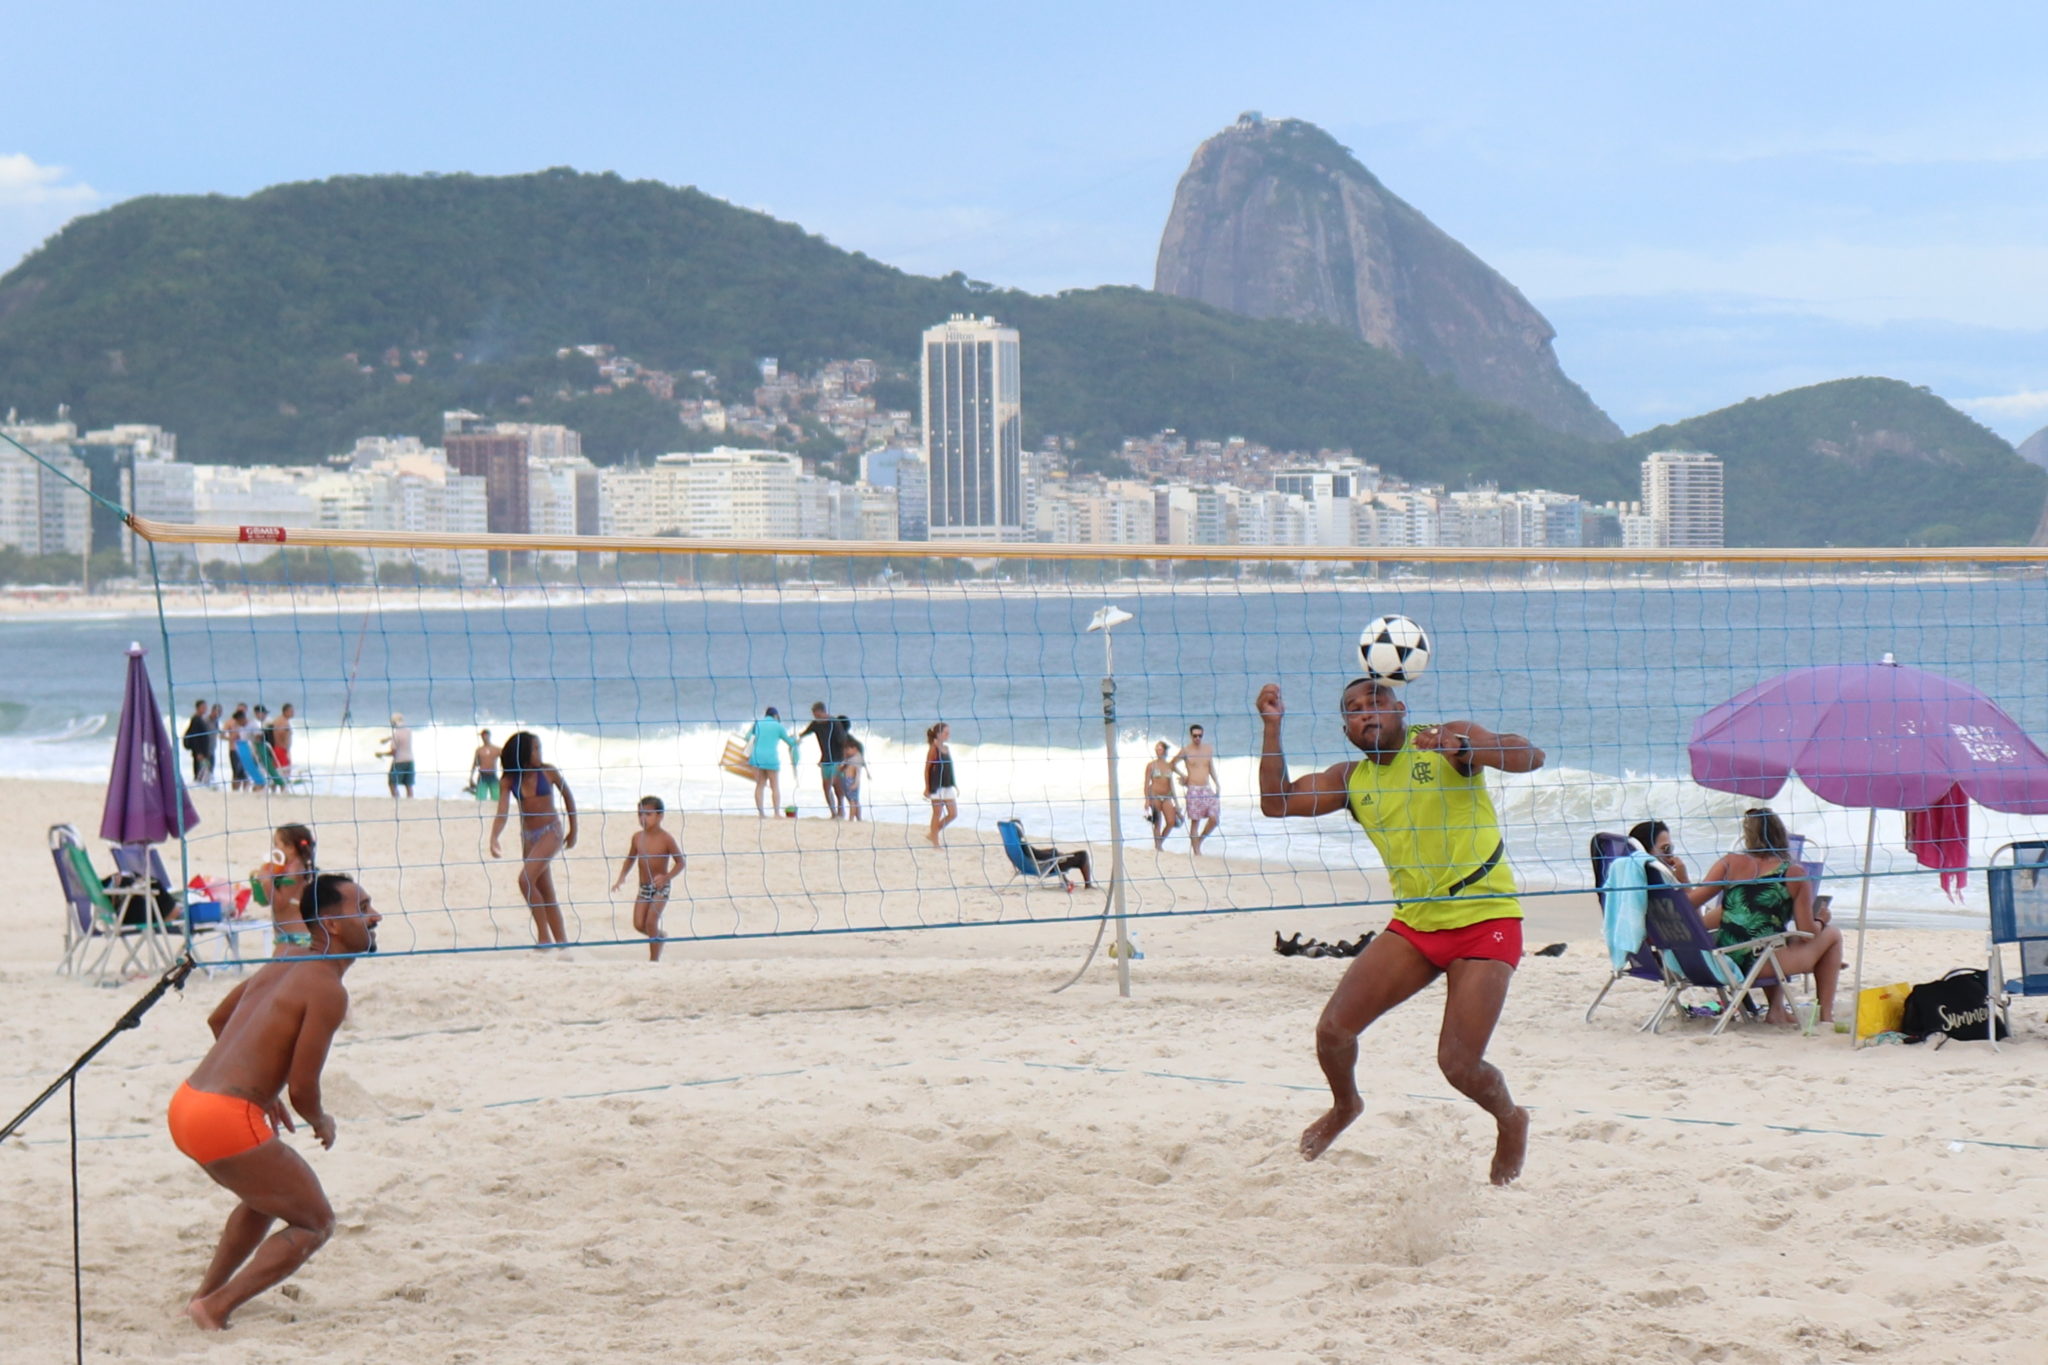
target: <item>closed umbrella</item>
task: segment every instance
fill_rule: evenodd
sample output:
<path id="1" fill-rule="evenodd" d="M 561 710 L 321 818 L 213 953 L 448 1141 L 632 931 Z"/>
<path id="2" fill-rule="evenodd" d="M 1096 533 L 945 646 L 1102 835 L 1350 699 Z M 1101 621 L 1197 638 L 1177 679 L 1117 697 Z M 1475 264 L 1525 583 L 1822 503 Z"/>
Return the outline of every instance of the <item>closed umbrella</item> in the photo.
<path id="1" fill-rule="evenodd" d="M 140 644 L 131 644 L 125 694 L 100 832 L 103 838 L 117 844 L 156 844 L 183 833 L 198 823 L 199 816 L 183 785 L 163 717 L 158 708 Z"/>
<path id="2" fill-rule="evenodd" d="M 1694 725 L 1688 750 L 1693 778 L 1704 786 L 1760 799 L 1772 798 L 1795 771 L 1809 789 L 1835 805 L 1870 810 L 1859 911 L 1855 988 L 1860 996 L 1876 810 L 1925 810 L 1956 786 L 1980 805 L 2009 813 L 2048 814 L 2048 757 L 2010 716 L 1979 690 L 1933 673 L 1897 665 L 1888 654 L 1883 663 L 1827 666 L 1791 671 L 1757 685 L 1702 716 Z"/>

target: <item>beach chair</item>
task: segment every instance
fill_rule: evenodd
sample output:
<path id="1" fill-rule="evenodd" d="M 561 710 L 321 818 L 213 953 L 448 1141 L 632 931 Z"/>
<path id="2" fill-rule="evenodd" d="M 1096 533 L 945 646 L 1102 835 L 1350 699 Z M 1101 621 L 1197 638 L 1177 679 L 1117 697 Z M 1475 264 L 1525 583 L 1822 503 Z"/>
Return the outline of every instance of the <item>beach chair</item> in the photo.
<path id="1" fill-rule="evenodd" d="M 310 774 L 298 766 L 280 767 L 277 761 L 275 747 L 259 738 L 252 746 L 257 756 L 263 779 L 269 786 L 279 790 L 286 790 L 307 786 L 310 782 Z"/>
<path id="2" fill-rule="evenodd" d="M 195 901 L 204 901 L 186 890 L 178 888 L 169 876 L 159 849 L 152 845 L 131 844 L 112 846 L 112 856 L 118 870 L 172 895 L 181 906 L 184 928 L 189 934 L 189 945 L 193 961 L 208 975 L 222 968 L 203 959 L 202 939 L 225 939 L 227 960 L 241 960 L 239 941 L 243 932 L 257 932 L 258 925 L 235 915 L 233 905 L 221 905 L 218 920 L 194 920 L 190 912 Z M 167 951 L 174 949 L 179 936 L 177 931 L 168 929 Z"/>
<path id="3" fill-rule="evenodd" d="M 1044 886 L 1050 878 L 1062 889 L 1071 892 L 1072 887 L 1058 863 L 1064 855 L 1057 849 L 1051 850 L 1044 856 L 1033 856 L 1024 840 L 1020 821 L 1013 818 L 997 822 L 997 827 L 1007 856 L 1016 876 L 1024 878 L 1033 886 Z"/>
<path id="4" fill-rule="evenodd" d="M 1626 979 L 1642 980 L 1667 989 L 1671 983 L 1662 958 L 1650 944 L 1646 933 L 1633 947 L 1616 945 L 1612 940 L 1617 928 L 1615 908 L 1610 905 L 1606 890 L 1612 865 L 1623 858 L 1640 857 L 1641 853 L 1627 836 L 1610 833 L 1596 833 L 1591 837 L 1589 849 L 1596 891 L 1603 911 L 1603 921 L 1609 942 L 1611 974 L 1586 1011 L 1586 1022 L 1591 1023 L 1595 1012 L 1616 983 Z M 1619 968 L 1611 964 L 1617 946 L 1623 957 Z M 1652 1019 L 1646 1019 L 1641 1028 L 1648 1029 Z"/>
<path id="5" fill-rule="evenodd" d="M 1990 912 L 1988 982 L 1992 1002 L 2011 1032 L 2010 1007 L 2013 996 L 2048 996 L 2048 840 L 2009 843 L 1993 853 L 1987 872 L 1987 890 Z M 2005 974 L 2002 949 L 2009 944 L 2017 949 L 2019 975 L 2009 979 Z M 1988 1030 L 1995 1052 L 1997 1044 L 1995 1027 Z"/>
<path id="6" fill-rule="evenodd" d="M 156 904 L 142 884 L 117 892 L 105 888 L 74 826 L 50 826 L 48 840 L 67 904 L 66 950 L 58 972 L 79 975 L 91 974 L 99 984 L 131 973 L 143 975 L 169 966 L 167 931 Z M 122 951 L 118 965 L 113 957 L 117 947 Z M 96 957 L 91 951 L 96 943 L 100 947 Z"/>
<path id="7" fill-rule="evenodd" d="M 1724 947 L 1718 944 L 1697 909 L 1658 866 L 1647 868 L 1650 883 L 1646 916 L 1646 940 L 1658 951 L 1668 972 L 1669 986 L 1647 1029 L 1658 1033 L 1665 1018 L 1680 1005 L 1682 995 L 1691 988 L 1712 991 L 1722 1006 L 1711 1034 L 1719 1035 L 1732 1019 L 1742 1016 L 1750 990 L 1784 984 L 1790 980 L 1777 963 L 1776 950 L 1796 938 L 1809 937 L 1794 929 Z M 1747 952 L 1756 954 L 1747 973 L 1738 969 L 1734 955 Z"/>

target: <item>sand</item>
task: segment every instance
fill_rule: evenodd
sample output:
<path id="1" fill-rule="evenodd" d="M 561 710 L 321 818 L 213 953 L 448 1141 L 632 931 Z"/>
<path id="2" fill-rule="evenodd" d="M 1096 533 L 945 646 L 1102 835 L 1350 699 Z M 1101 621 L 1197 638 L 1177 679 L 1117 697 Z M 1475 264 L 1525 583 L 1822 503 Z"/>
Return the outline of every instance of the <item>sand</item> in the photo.
<path id="1" fill-rule="evenodd" d="M 340 1217 L 337 1236 L 294 1281 L 244 1307 L 226 1338 L 205 1338 L 179 1316 L 229 1203 L 162 1135 L 163 1104 L 206 1045 L 205 1014 L 235 978 L 198 978 L 105 1052 L 79 1085 L 86 1342 L 90 1359 L 416 1361 L 1778 1361 L 2039 1359 L 2048 1330 L 2048 1132 L 2041 1006 L 2026 1002 L 2011 1046 L 1874 1047 L 1753 1027 L 1710 1039 L 1698 1023 L 1641 1036 L 1651 988 L 1623 982 L 1589 1026 L 1581 1016 L 1607 972 L 1591 904 L 1576 896 L 1532 901 L 1531 942 L 1568 942 L 1564 957 L 1524 962 L 1491 1052 L 1535 1117 L 1528 1173 L 1513 1189 L 1485 1184 L 1491 1125 L 1435 1073 L 1436 987 L 1366 1035 L 1360 1072 L 1368 1110 L 1321 1163 L 1303 1165 L 1293 1143 L 1326 1099 L 1311 1052 L 1314 1016 L 1344 963 L 1274 956 L 1275 929 L 1333 938 L 1366 927 L 1341 910 L 1144 920 L 1131 1000 L 1103 959 L 1063 995 L 1093 926 L 1033 924 L 674 945 L 659 965 L 634 948 L 385 957 L 351 971 L 354 1008 L 326 1073 L 340 1140 L 330 1153 L 300 1138 Z M 904 887 L 938 883 L 945 917 L 992 921 L 1082 908 L 1054 892 L 996 891 L 986 844 L 922 853 L 905 828 L 694 819 L 689 824 L 699 915 L 756 927 L 774 918 L 910 923 L 920 908 Z M 80 785 L 4 783 L 0 874 L 20 890 L 0 911 L 1 1109 L 10 1115 L 140 994 L 54 976 L 61 921 L 41 828 L 55 818 L 96 826 L 98 792 Z M 509 864 L 479 870 L 473 809 L 338 802 L 317 807 L 330 855 L 357 858 L 393 924 L 386 947 L 520 940 Z M 62 1098 L 0 1151 L 7 1359 L 67 1359 L 73 1321 Z M 1151 909 L 1310 893 L 1284 874 L 1150 855 L 1132 860 Z M 1872 980 L 1924 979 L 1981 957 L 1979 935 L 1891 931 L 1871 939 Z M 624 922 L 597 854 L 622 844 L 623 816 L 587 825 L 585 859 L 567 870 L 586 932 Z M 210 827 L 238 830 L 218 857 L 254 860 L 267 810 L 208 793 Z"/>

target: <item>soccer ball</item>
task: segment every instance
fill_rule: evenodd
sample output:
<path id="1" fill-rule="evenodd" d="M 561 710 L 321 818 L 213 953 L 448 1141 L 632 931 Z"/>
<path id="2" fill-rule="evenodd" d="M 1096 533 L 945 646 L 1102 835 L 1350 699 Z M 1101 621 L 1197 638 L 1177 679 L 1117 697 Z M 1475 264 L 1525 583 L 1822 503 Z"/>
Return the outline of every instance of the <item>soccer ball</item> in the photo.
<path id="1" fill-rule="evenodd" d="M 1359 637 L 1359 653 L 1365 673 L 1372 678 L 1398 686 L 1414 680 L 1426 670 L 1430 658 L 1431 646 L 1422 628 L 1405 616 L 1387 615 L 1375 619 L 1366 626 Z"/>

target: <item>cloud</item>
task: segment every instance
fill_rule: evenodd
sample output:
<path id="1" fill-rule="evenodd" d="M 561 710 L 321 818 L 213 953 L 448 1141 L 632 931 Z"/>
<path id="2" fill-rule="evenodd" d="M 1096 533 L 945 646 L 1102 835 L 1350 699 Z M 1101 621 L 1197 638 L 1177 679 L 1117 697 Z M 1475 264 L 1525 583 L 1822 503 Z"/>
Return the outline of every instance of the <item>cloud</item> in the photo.
<path id="1" fill-rule="evenodd" d="M 2048 391 L 2024 390 L 2007 394 L 1955 400 L 1956 406 L 1984 418 L 2041 424 L 2048 423 Z"/>
<path id="2" fill-rule="evenodd" d="M 1931 320 L 1978 327 L 2033 329 L 2048 323 L 2048 242 L 1886 244 L 1818 238 L 1810 240 L 1770 242 L 1719 250 L 1634 247 L 1596 253 L 1541 249 L 1499 251 L 1493 263 L 1541 305 L 1547 300 L 1682 293 L 1748 296 L 1759 311 L 1781 309 L 1863 324 Z"/>
<path id="3" fill-rule="evenodd" d="M 41 165 L 26 154 L 0 154 L 0 210 L 25 209 L 68 209 L 74 213 L 96 206 L 103 197 L 90 185 L 71 179 L 66 167 Z"/>

